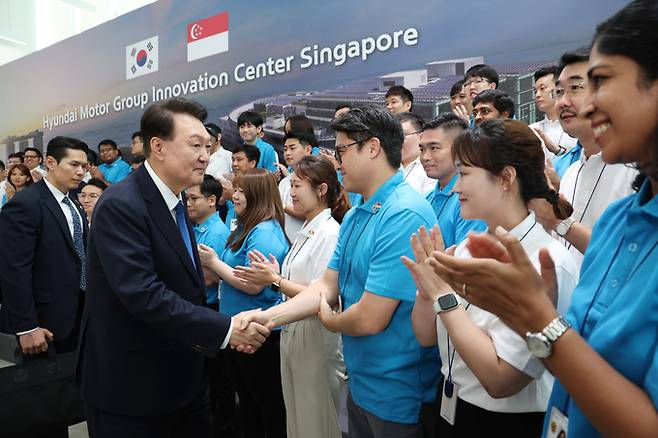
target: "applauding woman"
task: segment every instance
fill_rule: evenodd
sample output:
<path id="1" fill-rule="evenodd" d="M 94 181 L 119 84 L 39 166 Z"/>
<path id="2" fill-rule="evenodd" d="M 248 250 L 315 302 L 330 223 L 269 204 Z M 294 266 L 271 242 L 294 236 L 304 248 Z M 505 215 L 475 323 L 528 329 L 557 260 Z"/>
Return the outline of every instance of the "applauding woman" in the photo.
<path id="1" fill-rule="evenodd" d="M 237 219 L 237 228 L 229 235 L 226 246 L 220 258 L 211 248 L 204 245 L 199 245 L 199 254 L 204 268 L 211 270 L 222 280 L 220 311 L 231 316 L 253 309 L 266 309 L 281 302 L 281 295 L 269 286 L 265 287 L 244 282 L 234 276 L 233 267 L 249 265 L 248 253 L 252 250 L 271 255 L 281 262 L 289 250 L 289 242 L 283 229 L 284 223 L 283 207 L 274 176 L 263 169 L 251 169 L 236 176 L 233 184 L 235 189 L 232 198 Z M 286 436 L 285 410 L 281 388 L 279 343 L 281 330 L 272 330 L 269 337 L 252 356 L 228 349 L 224 350 L 228 375 L 239 395 L 241 428 L 245 436 L 265 436 L 274 438 Z"/>
<path id="2" fill-rule="evenodd" d="M 430 265 L 430 254 L 436 249 L 441 250 L 442 244 L 438 227 L 432 230 L 434 240 L 422 228 L 419 236 L 413 236 L 412 241 L 416 261 L 403 260 L 410 269 L 419 290 L 412 315 L 414 330 L 421 345 L 439 345 L 444 381 L 441 400 L 441 416 L 437 437 L 485 436 L 493 430 L 510 437 L 537 437 L 540 433 L 553 379 L 539 360 L 532 355 L 523 339 L 494 315 L 468 302 L 468 295 L 459 298 L 447 283 L 437 276 Z M 577 267 L 566 248 L 550 236 L 535 220 L 534 214 L 528 210 L 527 203 L 534 198 L 543 198 L 552 203 L 558 217 L 569 217 L 572 208 L 548 187 L 544 175 L 544 154 L 539 139 L 523 122 L 499 119 L 481 123 L 478 127 L 460 134 L 454 141 L 452 153 L 461 175 L 453 190 L 459 194 L 462 216 L 467 219 L 479 219 L 486 222 L 490 231 L 502 226 L 520 239 L 523 248 L 538 269 L 539 248 L 548 247 L 556 265 L 559 296 L 552 297 L 560 306 L 566 308 L 577 279 Z M 472 257 L 463 241 L 454 251 L 456 258 Z"/>
<path id="3" fill-rule="evenodd" d="M 253 263 L 248 267 L 236 267 L 236 276 L 248 283 L 264 286 L 274 285 L 289 298 L 294 297 L 310 284 L 323 276 L 336 245 L 341 221 L 349 206 L 346 196 L 338 180 L 332 163 L 322 157 L 306 156 L 297 163 L 295 171 L 292 175 L 290 192 L 294 209 L 305 217 L 304 225 L 296 237 L 280 271 L 278 262 L 273 255 L 269 255 L 269 261 L 262 253 L 255 251 L 250 254 Z M 341 433 L 338 420 L 340 406 L 339 389 L 344 370 L 340 348 L 340 335 L 327 330 L 316 317 L 289 324 L 283 328 L 281 336 L 281 377 L 286 408 L 288 438 L 318 437 L 341 438 Z"/>

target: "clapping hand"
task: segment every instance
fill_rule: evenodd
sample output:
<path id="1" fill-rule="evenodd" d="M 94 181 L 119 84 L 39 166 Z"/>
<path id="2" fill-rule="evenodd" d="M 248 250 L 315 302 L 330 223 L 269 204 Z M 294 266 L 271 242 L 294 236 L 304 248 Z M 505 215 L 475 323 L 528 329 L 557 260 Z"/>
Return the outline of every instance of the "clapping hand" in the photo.
<path id="1" fill-rule="evenodd" d="M 454 108 L 453 113 L 457 115 L 459 117 L 463 119 L 467 122 L 470 123 L 470 114 L 466 108 L 463 104 L 459 104 Z"/>
<path id="2" fill-rule="evenodd" d="M 198 251 L 200 260 L 203 266 L 207 268 L 211 268 L 214 263 L 219 259 L 216 253 L 212 248 L 208 246 L 203 244 L 198 244 Z"/>
<path id="3" fill-rule="evenodd" d="M 257 250 L 249 251 L 248 255 L 250 262 L 250 266 L 236 266 L 233 272 L 234 276 L 239 279 L 244 283 L 249 283 L 261 286 L 265 286 L 270 284 L 279 278 L 279 265 L 275 255 L 269 254 L 269 260 L 261 253 Z"/>

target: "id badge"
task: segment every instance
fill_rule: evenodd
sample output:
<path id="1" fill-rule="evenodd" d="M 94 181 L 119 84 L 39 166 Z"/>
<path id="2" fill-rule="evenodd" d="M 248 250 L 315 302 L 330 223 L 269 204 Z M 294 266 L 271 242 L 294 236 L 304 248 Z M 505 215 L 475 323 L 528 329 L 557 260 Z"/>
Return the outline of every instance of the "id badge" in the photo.
<path id="1" fill-rule="evenodd" d="M 555 407 L 552 407 L 551 412 L 550 420 L 548 424 L 548 429 L 545 434 L 546 438 L 567 438 L 568 434 L 568 417 Z"/>
<path id="2" fill-rule="evenodd" d="M 231 219 L 230 224 L 230 230 L 231 232 L 235 231 L 236 228 L 237 230 L 238 223 L 237 219 Z"/>
<path id="3" fill-rule="evenodd" d="M 456 410 L 459 390 L 459 386 L 453 382 L 446 379 L 444 380 L 442 397 L 441 399 L 440 416 L 451 425 L 455 425 Z"/>

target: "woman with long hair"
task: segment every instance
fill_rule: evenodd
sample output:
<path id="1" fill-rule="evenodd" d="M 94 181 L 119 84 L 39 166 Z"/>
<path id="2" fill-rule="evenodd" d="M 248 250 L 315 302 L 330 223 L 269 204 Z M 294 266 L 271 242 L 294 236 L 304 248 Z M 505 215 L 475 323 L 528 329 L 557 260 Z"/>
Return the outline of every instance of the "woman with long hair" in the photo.
<path id="1" fill-rule="evenodd" d="M 11 200 L 16 193 L 21 191 L 30 185 L 34 183 L 33 178 L 29 169 L 25 164 L 16 164 L 10 168 L 8 174 L 8 182 L 5 195 L 2 201 L 2 205 Z"/>
<path id="2" fill-rule="evenodd" d="M 442 247 L 439 228 L 432 230 L 433 240 L 424 229 L 411 239 L 416 262 L 407 258 L 403 260 L 412 273 L 419 291 L 412 314 L 413 327 L 421 346 L 439 345 L 444 382 L 440 400 L 442 417 L 438 420 L 438 437 L 482 436 L 493 430 L 498 430 L 511 437 L 537 437 L 540 433 L 553 379 L 539 360 L 532 355 L 523 339 L 495 315 L 456 295 L 448 284 L 435 274 L 427 262 L 432 251 Z M 540 141 L 530 128 L 521 121 L 497 119 L 483 122 L 475 128 L 463 132 L 453 141 L 452 158 L 457 164 L 460 176 L 453 190 L 459 195 L 462 216 L 466 219 L 478 219 L 486 222 L 490 231 L 502 226 L 520 239 L 523 250 L 538 269 L 540 248 L 547 246 L 555 262 L 559 294 L 553 297 L 558 306 L 566 309 L 578 276 L 577 267 L 568 250 L 544 230 L 528 207 L 528 202 L 535 198 L 547 198 L 560 218 L 571 215 L 572 207 L 549 187 L 544 176 L 544 155 Z M 455 258 L 471 258 L 465 241 L 454 250 Z"/>
<path id="3" fill-rule="evenodd" d="M 233 200 L 238 226 L 229 235 L 225 249 L 219 257 L 210 247 L 199 245 L 199 253 L 204 268 L 212 270 L 222 281 L 220 311 L 231 316 L 254 309 L 266 309 L 281 302 L 281 294 L 270 287 L 243 282 L 234 275 L 233 270 L 236 266 L 245 266 L 250 263 L 248 253 L 256 250 L 264 254 L 271 254 L 280 263 L 288 252 L 289 242 L 284 231 L 284 218 L 283 207 L 274 176 L 263 169 L 251 169 L 235 176 Z M 240 402 L 239 408 L 241 428 L 245 436 L 286 437 L 285 409 L 282 394 L 280 374 L 280 353 L 279 348 L 280 328 L 272 329 L 269 337 L 252 356 L 229 349 L 224 350 L 226 367 L 229 378 L 235 386 Z"/>
<path id="4" fill-rule="evenodd" d="M 299 160 L 292 175 L 290 192 L 294 209 L 305 217 L 303 227 L 294 238 L 291 249 L 280 267 L 273 254 L 265 255 L 257 251 L 250 252 L 251 266 L 236 267 L 236 276 L 245 282 L 262 286 L 274 285 L 288 298 L 294 297 L 323 275 L 336 246 L 341 220 L 350 207 L 331 162 L 321 157 L 307 156 Z M 281 377 L 287 416 L 287 438 L 319 437 L 341 438 L 341 431 L 338 421 L 340 406 L 339 391 L 341 382 L 345 376 L 340 345 L 340 335 L 329 331 L 322 325 L 317 316 L 285 325 L 281 334 Z"/>

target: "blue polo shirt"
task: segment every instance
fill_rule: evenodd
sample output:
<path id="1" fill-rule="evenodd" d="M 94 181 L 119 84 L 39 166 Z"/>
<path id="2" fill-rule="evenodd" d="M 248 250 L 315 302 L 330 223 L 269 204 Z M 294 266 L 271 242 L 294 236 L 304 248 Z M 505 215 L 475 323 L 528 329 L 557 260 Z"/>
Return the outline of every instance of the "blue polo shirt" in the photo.
<path id="1" fill-rule="evenodd" d="M 397 172 L 383 184 L 367 202 L 350 210 L 346 215 L 341 226 L 336 249 L 328 267 L 338 272 L 339 291 L 345 311 L 359 301 L 365 291 L 400 301 L 387 327 L 380 333 L 368 336 L 350 336 L 343 334 L 344 357 L 350 377 L 349 384 L 351 395 L 355 403 L 367 411 L 389 421 L 401 423 L 417 423 L 422 402 L 434 401 L 440 370 L 440 363 L 437 347 L 424 348 L 420 346 L 412 330 L 411 313 L 415 301 L 416 287 L 409 272 L 399 259 L 403 255 L 413 258 L 409 238 L 421 225 L 430 228 L 437 223 L 433 210 L 427 201 L 403 180 L 403 172 Z"/>
<path id="2" fill-rule="evenodd" d="M 225 225 L 229 230 L 230 233 L 231 225 L 231 221 L 235 219 L 236 219 L 235 211 L 234 209 L 234 205 L 232 201 L 226 201 L 227 211 L 227 213 L 224 222 Z"/>
<path id="3" fill-rule="evenodd" d="M 260 153 L 260 157 L 258 162 L 257 167 L 266 169 L 271 172 L 278 170 L 274 163 L 278 161 L 278 157 L 272 145 L 264 141 L 260 138 L 258 138 L 255 145 L 259 149 Z"/>
<path id="4" fill-rule="evenodd" d="M 442 190 L 438 181 L 434 189 L 425 197 L 432 206 L 437 217 L 444 243 L 446 248 L 456 245 L 465 240 L 469 231 L 482 232 L 486 230 L 487 226 L 485 222 L 478 220 L 467 220 L 462 218 L 458 194 L 452 191 L 453 188 L 459 176 L 457 173 Z"/>
<path id="5" fill-rule="evenodd" d="M 582 146 L 578 140 L 577 145 L 562 155 L 558 156 L 553 159 L 552 163 L 558 176 L 562 178 L 567 169 L 574 163 L 580 160 L 582 148 Z"/>
<path id="6" fill-rule="evenodd" d="M 221 254 L 224 250 L 227 239 L 229 235 L 229 229 L 221 220 L 218 212 L 213 214 L 201 224 L 194 225 L 193 229 L 197 243 L 206 245 L 212 248 L 217 254 Z M 206 302 L 209 304 L 214 304 L 218 302 L 218 285 L 214 285 L 206 288 Z"/>
<path id="7" fill-rule="evenodd" d="M 286 239 L 284 232 L 276 220 L 268 220 L 258 224 L 250 232 L 240 248 L 236 252 L 227 246 L 221 254 L 221 259 L 231 267 L 249 265 L 248 252 L 257 250 L 266 255 L 273 254 L 281 266 L 289 248 L 289 244 Z M 281 294 L 273 291 L 270 287 L 266 287 L 258 294 L 252 295 L 242 291 L 230 285 L 227 281 L 223 281 L 221 287 L 221 311 L 229 316 L 233 316 L 243 311 L 259 308 L 264 310 L 282 302 Z"/>
<path id="8" fill-rule="evenodd" d="M 594 227 L 581 270 L 580 280 L 573 294 L 572 303 L 566 318 L 594 350 L 616 370 L 627 379 L 647 393 L 658 410 L 658 292 L 658 271 L 655 266 L 658 255 L 658 197 L 652 197 L 650 181 L 646 180 L 638 193 L 611 204 L 600 217 Z M 602 433 L 596 430 L 572 398 L 568 397 L 565 388 L 556 380 L 548 408 L 545 423 L 549 421 L 551 409 L 554 406 L 567 415 L 569 420 L 568 435 L 580 438 L 601 437 Z"/>
<path id="9" fill-rule="evenodd" d="M 118 183 L 126 177 L 133 171 L 130 165 L 119 157 L 113 162 L 109 164 L 105 163 L 98 166 L 98 168 L 103 174 L 106 181 L 112 184 Z"/>

